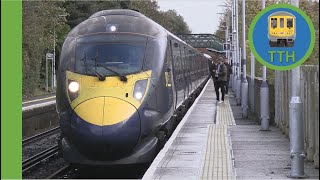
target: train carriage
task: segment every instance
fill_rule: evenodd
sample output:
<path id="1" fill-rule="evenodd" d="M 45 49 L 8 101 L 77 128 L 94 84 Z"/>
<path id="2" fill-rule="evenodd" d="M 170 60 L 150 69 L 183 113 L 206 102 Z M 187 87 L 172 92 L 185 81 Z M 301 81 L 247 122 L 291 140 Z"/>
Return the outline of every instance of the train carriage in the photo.
<path id="1" fill-rule="evenodd" d="M 293 47 L 296 36 L 296 20 L 294 15 L 290 13 L 282 11 L 278 12 L 276 12 L 272 14 L 268 17 L 268 33 L 269 43 L 270 47 Z"/>
<path id="2" fill-rule="evenodd" d="M 183 105 L 197 88 L 204 83 L 209 76 L 208 67 L 208 59 L 155 22 L 138 12 L 131 10 L 108 10 L 97 12 L 74 28 L 67 36 L 62 48 L 57 75 L 57 110 L 62 133 L 59 143 L 64 159 L 73 164 L 98 165 L 131 164 L 151 162 L 158 151 L 159 144 L 163 144 L 164 136 L 169 132 L 172 125 L 172 116 L 180 112 Z"/>

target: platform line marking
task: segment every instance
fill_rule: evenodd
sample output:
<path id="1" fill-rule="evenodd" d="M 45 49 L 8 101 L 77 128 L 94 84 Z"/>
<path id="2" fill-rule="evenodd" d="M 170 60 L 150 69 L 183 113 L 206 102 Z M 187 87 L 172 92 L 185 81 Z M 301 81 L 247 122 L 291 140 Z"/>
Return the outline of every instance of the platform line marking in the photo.
<path id="1" fill-rule="evenodd" d="M 231 107 L 228 99 L 227 98 L 223 104 L 217 104 L 216 119 L 216 124 L 210 125 L 207 129 L 210 131 L 206 134 L 208 136 L 205 149 L 205 158 L 202 158 L 205 160 L 202 165 L 202 170 L 200 175 L 200 179 L 208 180 L 211 179 L 235 179 L 236 175 L 234 164 L 234 159 L 231 140 L 230 132 L 229 130 L 230 126 L 236 125 Z"/>
<path id="2" fill-rule="evenodd" d="M 201 174 L 200 179 L 206 179 L 204 180 L 215 179 L 235 179 L 235 178 L 232 165 L 232 155 L 230 149 L 229 139 L 229 135 L 228 131 L 229 127 L 227 124 L 212 124 L 214 125 L 210 125 L 209 130 L 208 137 L 207 141 L 208 145 L 205 152 L 206 160 L 209 160 L 209 163 L 205 161 L 204 163 L 205 165 L 204 169 Z M 210 149 L 214 149 L 213 151 Z"/>
<path id="3" fill-rule="evenodd" d="M 50 101 L 38 104 L 32 105 L 26 107 L 22 107 L 22 111 L 26 111 L 32 109 L 41 107 L 51 105 L 56 103 L 56 100 L 52 100 L 54 101 Z"/>
<path id="4" fill-rule="evenodd" d="M 219 104 L 217 106 L 217 111 L 216 124 L 221 124 L 232 125 L 236 125 L 232 110 L 228 99 L 223 102 L 225 103 Z"/>
<path id="5" fill-rule="evenodd" d="M 50 97 L 39 99 L 32 100 L 28 101 L 22 102 L 22 104 L 32 103 L 33 102 L 45 100 L 54 98 L 57 96 L 50 96 Z"/>
<path id="6" fill-rule="evenodd" d="M 171 146 L 173 142 L 176 138 L 178 134 L 182 128 L 186 121 L 190 115 L 194 108 L 197 104 L 199 100 L 202 96 L 206 89 L 210 81 L 210 79 L 209 79 L 206 84 L 199 96 L 196 99 L 183 118 L 171 136 L 165 145 L 158 154 L 154 160 L 151 165 L 146 172 L 141 180 L 152 179 L 153 176 L 156 169 L 161 161 L 165 156 L 165 155 Z"/>
<path id="7" fill-rule="evenodd" d="M 209 166 L 209 163 L 212 162 L 208 160 L 208 157 L 203 155 L 204 152 L 203 151 L 201 158 L 201 162 L 205 162 L 203 163 L 201 163 L 201 168 L 199 170 L 199 174 L 203 174 L 206 172 L 208 172 L 208 170 L 207 170 Z M 208 135 L 210 132 L 210 130 L 211 126 L 209 125 L 207 125 L 206 132 L 207 137 L 212 137 Z M 208 146 L 208 140 L 206 140 L 205 146 L 202 148 L 206 149 Z M 205 174 L 206 176 L 207 178 L 208 176 L 208 174 Z M 212 148 L 210 148 L 210 151 L 212 151 Z"/>

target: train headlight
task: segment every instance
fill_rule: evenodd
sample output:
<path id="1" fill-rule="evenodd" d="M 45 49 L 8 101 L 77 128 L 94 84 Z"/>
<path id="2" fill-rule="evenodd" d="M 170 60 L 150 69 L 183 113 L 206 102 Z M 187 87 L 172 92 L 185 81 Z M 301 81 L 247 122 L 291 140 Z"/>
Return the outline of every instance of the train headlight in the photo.
<path id="1" fill-rule="evenodd" d="M 110 30 L 113 32 L 116 31 L 117 27 L 116 29 L 116 26 L 110 26 Z"/>
<path id="2" fill-rule="evenodd" d="M 68 93 L 70 100 L 71 101 L 75 100 L 79 95 L 79 92 L 80 86 L 78 82 L 73 80 L 68 80 Z"/>
<path id="3" fill-rule="evenodd" d="M 145 93 L 147 87 L 148 79 L 144 79 L 146 80 L 140 80 L 136 81 L 134 88 L 133 95 L 133 97 L 139 101 L 142 99 Z"/>
<path id="4" fill-rule="evenodd" d="M 68 86 L 68 88 L 70 92 L 74 93 L 78 92 L 79 88 L 80 87 L 78 82 L 74 81 L 71 81 Z"/>
<path id="5" fill-rule="evenodd" d="M 106 32 L 118 32 L 119 30 L 119 24 L 107 24 L 106 27 Z"/>

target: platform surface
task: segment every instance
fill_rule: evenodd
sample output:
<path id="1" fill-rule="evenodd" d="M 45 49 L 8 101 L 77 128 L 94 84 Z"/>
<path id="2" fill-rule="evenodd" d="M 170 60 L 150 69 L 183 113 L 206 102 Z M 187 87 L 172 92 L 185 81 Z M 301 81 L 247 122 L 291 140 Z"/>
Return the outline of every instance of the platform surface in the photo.
<path id="1" fill-rule="evenodd" d="M 176 129 L 164 147 L 159 153 L 149 168 L 144 175 L 142 179 L 216 179 L 287 179 L 290 172 L 290 148 L 289 139 L 282 134 L 278 128 L 270 126 L 270 131 L 260 131 L 260 126 L 254 121 L 247 118 L 242 118 L 242 110 L 241 106 L 236 106 L 235 99 L 232 93 L 226 97 L 224 103 L 217 103 L 212 80 L 209 80 L 203 90 Z M 307 179 L 319 179 L 319 173 L 317 169 L 314 169 L 311 162 L 305 162 L 305 173 L 310 177 Z"/>

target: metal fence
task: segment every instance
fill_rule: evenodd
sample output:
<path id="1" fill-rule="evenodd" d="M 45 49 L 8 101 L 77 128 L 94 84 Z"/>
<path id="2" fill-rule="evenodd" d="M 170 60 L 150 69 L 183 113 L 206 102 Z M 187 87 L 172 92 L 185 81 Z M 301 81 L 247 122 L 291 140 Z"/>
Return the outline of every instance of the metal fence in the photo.
<path id="1" fill-rule="evenodd" d="M 301 84 L 301 97 L 303 104 L 304 137 L 305 151 L 307 160 L 314 161 L 314 167 L 319 169 L 319 66 L 307 65 L 301 67 L 301 76 L 300 80 Z M 275 76 L 275 80 L 274 85 L 269 85 L 269 94 L 270 116 L 270 123 L 275 125 L 280 128 L 283 133 L 288 137 L 290 137 L 289 132 L 290 132 L 289 115 L 289 105 L 291 98 L 291 71 L 276 71 Z M 254 113 L 256 117 L 260 117 L 260 85 L 262 80 L 256 77 L 254 87 Z M 259 118 L 256 118 L 259 123 Z M 250 83 L 250 80 L 247 81 Z"/>

